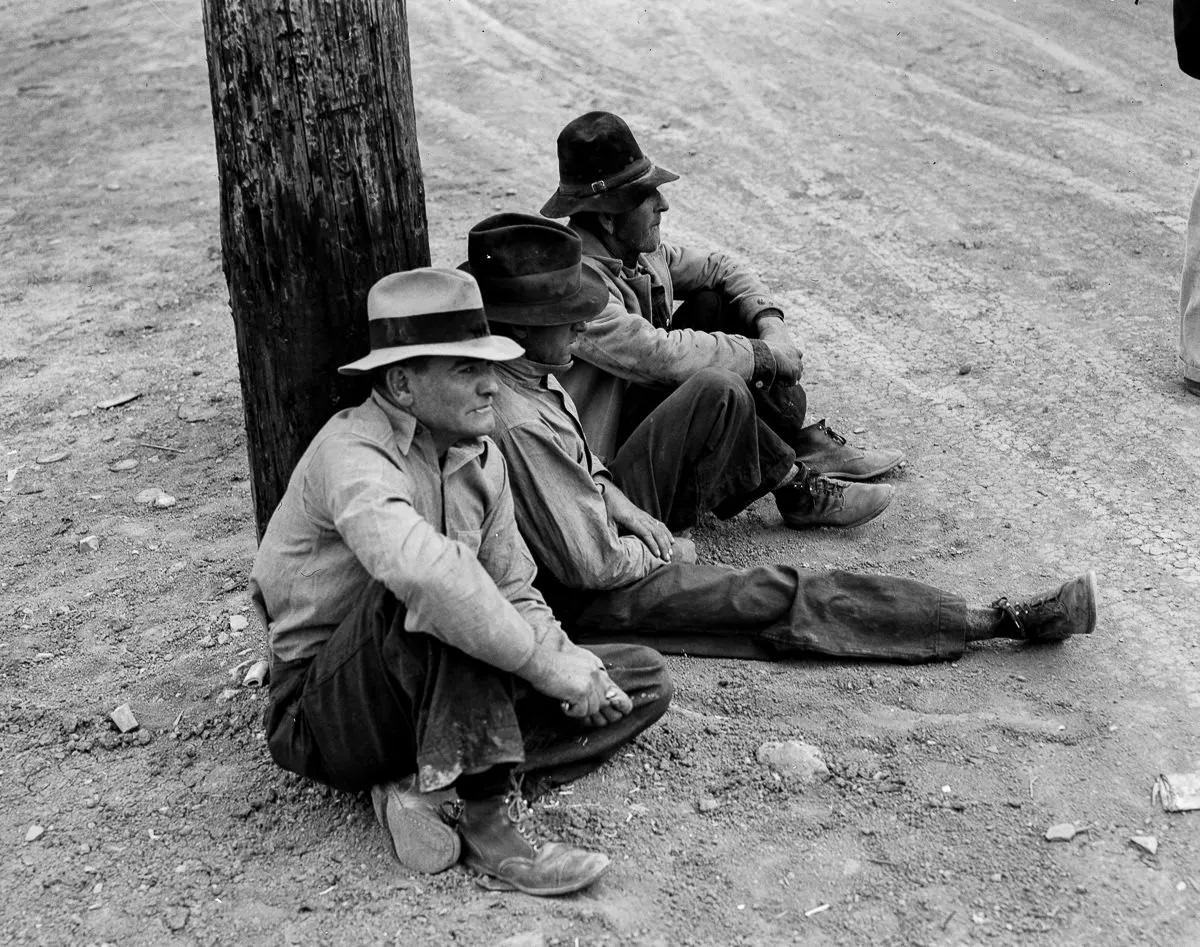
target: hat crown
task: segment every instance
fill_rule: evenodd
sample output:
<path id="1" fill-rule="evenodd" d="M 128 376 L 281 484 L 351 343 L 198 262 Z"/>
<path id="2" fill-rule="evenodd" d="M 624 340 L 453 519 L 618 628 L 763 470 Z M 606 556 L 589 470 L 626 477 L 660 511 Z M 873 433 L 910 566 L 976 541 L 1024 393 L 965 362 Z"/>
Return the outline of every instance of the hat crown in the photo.
<path id="1" fill-rule="evenodd" d="M 582 186 L 611 177 L 640 161 L 645 157 L 632 132 L 624 120 L 611 112 L 593 111 L 578 117 L 566 125 L 557 138 L 560 183 L 569 186 Z"/>
<path id="2" fill-rule="evenodd" d="M 472 274 L 481 285 L 481 291 L 490 299 L 496 280 L 574 270 L 576 274 L 571 291 L 578 287 L 577 269 L 582 257 L 581 239 L 566 226 L 545 218 L 519 213 L 504 213 L 487 218 L 470 229 L 468 236 L 468 256 Z"/>
<path id="3" fill-rule="evenodd" d="M 470 275 L 458 270 L 426 267 L 390 274 L 377 281 L 370 289 L 367 300 L 368 320 L 399 319 L 482 310 L 483 305 L 478 285 Z"/>

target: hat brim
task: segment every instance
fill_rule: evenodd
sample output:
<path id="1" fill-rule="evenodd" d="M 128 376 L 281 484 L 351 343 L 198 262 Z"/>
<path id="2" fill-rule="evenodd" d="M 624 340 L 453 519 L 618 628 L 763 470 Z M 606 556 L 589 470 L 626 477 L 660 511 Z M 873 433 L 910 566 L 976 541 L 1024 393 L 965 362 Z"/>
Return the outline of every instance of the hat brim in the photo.
<path id="1" fill-rule="evenodd" d="M 486 279 L 479 281 L 484 304 L 485 316 L 489 322 L 529 326 L 550 326 L 567 325 L 590 320 L 598 316 L 608 304 L 610 293 L 602 278 L 586 266 L 581 266 L 579 291 L 564 299 L 541 303 L 536 302 L 520 303 L 499 303 L 488 299 Z M 460 264 L 459 269 L 472 274 L 469 261 Z"/>
<path id="2" fill-rule="evenodd" d="M 580 212 L 623 213 L 636 207 L 651 192 L 663 184 L 678 180 L 679 175 L 663 167 L 652 165 L 648 172 L 625 184 L 596 194 L 569 196 L 563 194 L 560 187 L 541 209 L 540 213 L 547 218 L 562 218 Z"/>
<path id="3" fill-rule="evenodd" d="M 338 372 L 344 375 L 355 375 L 367 373 L 384 366 L 401 362 L 414 358 L 430 356 L 440 356 L 477 359 L 488 361 L 506 361 L 521 357 L 525 350 L 512 339 L 499 336 L 486 336 L 481 338 L 450 342 L 399 346 L 377 349 L 360 359 L 339 367 Z"/>

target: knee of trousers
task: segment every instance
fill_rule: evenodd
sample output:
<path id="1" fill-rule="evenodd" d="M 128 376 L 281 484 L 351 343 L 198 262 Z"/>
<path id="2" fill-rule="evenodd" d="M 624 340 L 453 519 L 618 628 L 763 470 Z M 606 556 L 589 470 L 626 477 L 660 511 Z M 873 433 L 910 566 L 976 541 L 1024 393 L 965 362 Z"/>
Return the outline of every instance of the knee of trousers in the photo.
<path id="1" fill-rule="evenodd" d="M 718 367 L 709 367 L 700 370 L 679 388 L 691 392 L 698 402 L 710 406 L 729 405 L 737 412 L 754 413 L 753 399 L 746 381 L 733 371 Z"/>
<path id="2" fill-rule="evenodd" d="M 639 693 L 650 697 L 637 705 L 637 710 L 653 719 L 657 719 L 665 713 L 670 702 L 674 695 L 674 685 L 666 665 L 666 661 L 662 654 L 650 647 L 641 645 L 627 645 L 628 650 L 624 658 L 624 664 L 632 673 L 633 680 L 637 683 Z"/>

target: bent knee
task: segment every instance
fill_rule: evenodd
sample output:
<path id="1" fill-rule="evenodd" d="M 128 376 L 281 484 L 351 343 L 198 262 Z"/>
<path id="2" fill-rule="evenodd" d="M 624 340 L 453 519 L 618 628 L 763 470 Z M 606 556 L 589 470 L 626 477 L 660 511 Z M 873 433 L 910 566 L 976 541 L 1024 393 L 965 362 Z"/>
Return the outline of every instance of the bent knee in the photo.
<path id="1" fill-rule="evenodd" d="M 735 404 L 749 407 L 752 403 L 752 397 L 745 380 L 735 372 L 725 368 L 715 367 L 706 367 L 695 374 L 680 388 L 689 390 L 697 400 L 713 404 Z"/>

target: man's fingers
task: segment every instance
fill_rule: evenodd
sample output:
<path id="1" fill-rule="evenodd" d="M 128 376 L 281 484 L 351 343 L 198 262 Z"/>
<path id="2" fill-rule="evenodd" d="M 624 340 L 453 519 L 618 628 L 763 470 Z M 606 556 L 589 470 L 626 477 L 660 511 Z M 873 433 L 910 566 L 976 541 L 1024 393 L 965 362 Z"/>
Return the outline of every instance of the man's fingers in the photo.
<path id="1" fill-rule="evenodd" d="M 613 717 L 614 720 L 631 712 L 633 708 L 633 703 L 626 693 L 613 683 L 605 693 L 605 698 L 607 702 L 606 707 L 601 709 L 610 709 L 617 712 L 617 717 Z"/>

